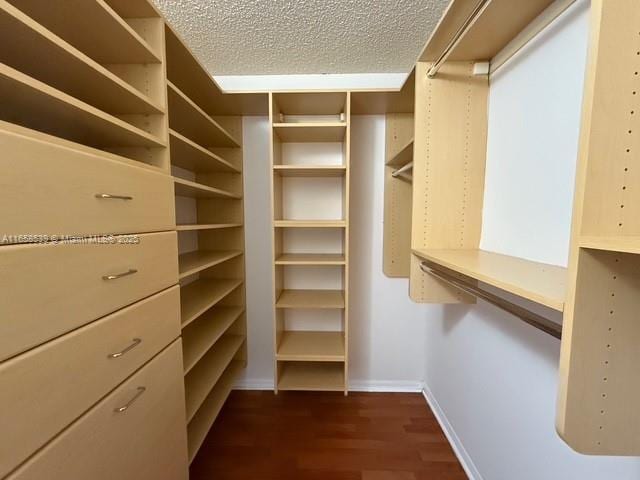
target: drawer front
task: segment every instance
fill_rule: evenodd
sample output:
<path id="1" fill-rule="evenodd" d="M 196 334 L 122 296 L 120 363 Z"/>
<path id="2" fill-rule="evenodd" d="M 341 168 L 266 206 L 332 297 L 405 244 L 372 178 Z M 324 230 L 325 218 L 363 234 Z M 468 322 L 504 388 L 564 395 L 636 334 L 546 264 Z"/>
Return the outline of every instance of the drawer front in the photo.
<path id="1" fill-rule="evenodd" d="M 0 479 L 6 475 L 164 348 L 180 335 L 180 310 L 179 287 L 175 286 L 123 309 L 8 361 L 0 364 L 0 423 L 2 430 L 0 441 Z"/>
<path id="2" fill-rule="evenodd" d="M 173 184 L 170 176 L 140 167 L 133 166 L 95 154 L 49 143 L 40 139 L 0 128 L 0 172 L 0 217 L 2 221 L 0 239 L 1 243 L 18 243 L 10 236 L 21 235 L 61 235 L 115 234 L 174 230 L 175 214 Z M 127 200 L 116 198 L 98 198 L 102 194 L 131 197 Z"/>
<path id="3" fill-rule="evenodd" d="M 186 480 L 188 475 L 184 396 L 180 339 L 165 350 L 31 458 L 10 476 L 10 480 L 114 480 Z"/>
<path id="4" fill-rule="evenodd" d="M 138 235 L 138 244 L 121 243 L 97 244 L 49 244 L 0 246 L 0 360 L 8 358 L 115 311 L 177 283 L 178 274 L 177 257 L 177 236 L 175 232 Z M 109 280 L 103 279 L 109 276 L 115 276 L 135 271 L 137 272 Z M 114 242 L 127 241 L 129 237 L 114 237 Z"/>

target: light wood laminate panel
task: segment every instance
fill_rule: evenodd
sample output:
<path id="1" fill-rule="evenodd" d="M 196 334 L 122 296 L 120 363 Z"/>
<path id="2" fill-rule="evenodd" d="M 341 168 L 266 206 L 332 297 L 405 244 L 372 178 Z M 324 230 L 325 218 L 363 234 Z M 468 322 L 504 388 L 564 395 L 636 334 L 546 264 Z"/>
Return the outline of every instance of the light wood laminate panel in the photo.
<path id="1" fill-rule="evenodd" d="M 227 172 L 238 173 L 241 171 L 222 157 L 187 138 L 174 130 L 170 130 L 170 138 L 171 158 L 172 164 L 191 171 L 200 173 L 211 172 Z"/>
<path id="2" fill-rule="evenodd" d="M 338 122 L 320 122 L 314 123 L 310 122 L 308 123 L 274 123 L 273 128 L 274 132 L 282 142 L 292 143 L 323 142 L 330 142 L 335 143 L 344 141 L 346 130 L 346 123 Z"/>
<path id="3" fill-rule="evenodd" d="M 621 236 L 613 237 L 599 236 L 580 237 L 579 241 L 579 246 L 583 248 L 588 248 L 598 250 L 622 252 L 627 253 L 640 254 L 640 236 Z"/>
<path id="4" fill-rule="evenodd" d="M 278 265 L 343 265 L 346 263 L 345 256 L 341 254 L 282 254 L 276 257 L 275 264 Z"/>
<path id="5" fill-rule="evenodd" d="M 179 263 L 179 276 L 182 278 L 189 276 L 243 254 L 242 250 L 225 251 L 203 250 L 200 250 L 179 255 L 178 261 Z"/>
<path id="6" fill-rule="evenodd" d="M 238 199 L 242 197 L 240 195 L 236 195 L 230 192 L 191 181 L 180 178 L 174 177 L 175 189 L 175 195 L 194 198 L 221 198 Z"/>
<path id="7" fill-rule="evenodd" d="M 8 0 L 50 30 L 98 62 L 104 64 L 138 64 L 161 63 L 160 55 L 126 22 L 103 0 L 66 0 L 62 2 L 43 2 L 39 0 Z"/>
<path id="8" fill-rule="evenodd" d="M 163 107 L 130 85 L 110 71 L 54 34 L 13 6 L 0 1 L 0 40 L 6 44 L 11 43 L 12 48 L 4 48 L 0 53 L 0 62 L 16 69 L 95 107 L 113 114 L 147 114 L 163 112 Z M 44 56 L 48 61 L 41 61 Z"/>
<path id="9" fill-rule="evenodd" d="M 346 227 L 346 220 L 274 220 L 274 227 L 279 228 L 342 228 Z"/>
<path id="10" fill-rule="evenodd" d="M 274 173 L 284 177 L 343 177 L 346 173 L 346 166 L 340 165 L 274 165 Z"/>
<path id="11" fill-rule="evenodd" d="M 148 480 L 168 479 L 175 480 L 187 480 L 187 444 L 185 427 L 184 396 L 182 373 L 181 343 L 177 340 L 126 381 L 29 460 L 11 476 L 9 480 L 29 480 L 58 479 L 79 480 L 83 479 L 102 480 L 125 479 Z M 127 410 L 117 412 L 125 406 Z"/>
<path id="12" fill-rule="evenodd" d="M 216 384 L 239 350 L 245 340 L 244 336 L 236 335 L 225 335 L 210 349 L 190 371 L 185 377 L 186 402 L 187 422 L 191 420 L 205 400 L 207 396 Z"/>
<path id="13" fill-rule="evenodd" d="M 233 387 L 235 381 L 242 369 L 242 363 L 234 361 L 227 368 L 222 376 L 205 399 L 201 407 L 188 424 L 188 442 L 189 462 L 193 461 L 200 447 L 204 441 L 210 429 L 223 406 Z"/>
<path id="14" fill-rule="evenodd" d="M 277 299 L 276 304 L 276 308 L 292 308 L 339 309 L 345 307 L 344 291 L 340 290 L 283 290 Z"/>
<path id="15" fill-rule="evenodd" d="M 244 311 L 242 307 L 214 307 L 205 313 L 183 330 L 183 349 L 184 369 L 186 375 L 207 352 L 233 324 Z"/>
<path id="16" fill-rule="evenodd" d="M 140 235 L 134 238 L 139 243 L 118 243 L 132 241 L 132 236 L 113 237 L 113 243 L 97 244 L 73 244 L 69 243 L 1 246 L 0 268 L 4 274 L 0 277 L 0 359 L 5 359 L 49 340 L 177 283 L 178 278 L 177 257 L 177 240 L 175 231 Z M 114 280 L 104 280 L 104 276 L 124 274 L 132 270 L 137 272 Z"/>
<path id="17" fill-rule="evenodd" d="M 65 145 L 53 144 L 25 129 L 18 128 L 6 129 L 0 124 L 0 149 L 5 153 L 0 159 L 0 166 L 3 172 L 0 178 L 0 216 L 3 220 L 0 235 L 0 243 L 10 243 L 2 240 L 2 236 L 23 234 L 74 235 L 135 233 L 172 230 L 175 216 L 171 177 L 148 169 L 131 166 L 96 153 L 91 153 Z M 131 199 L 97 198 L 101 194 L 131 197 Z"/>
<path id="18" fill-rule="evenodd" d="M 455 250 L 414 250 L 414 254 L 419 257 L 471 278 L 488 284 L 513 294 L 548 307 L 558 311 L 563 311 L 566 292 L 567 278 L 567 268 L 526 260 L 520 258 L 479 250 Z"/>
<path id="19" fill-rule="evenodd" d="M 134 147 L 164 147 L 165 143 L 160 137 L 136 127 L 121 119 L 100 110 L 65 93 L 5 65 L 0 64 L 0 95 L 3 99 L 3 107 L 0 111 L 0 119 L 97 148 Z"/>
<path id="20" fill-rule="evenodd" d="M 180 335 L 178 286 L 176 286 L 141 301 L 1 364 L 0 371 L 3 387 L 0 391 L 0 422 L 3 432 L 0 442 L 0 477 L 6 475 L 145 363 Z"/>
<path id="21" fill-rule="evenodd" d="M 481 232 L 487 137 L 487 112 L 488 80 L 486 76 L 474 76 L 472 62 L 447 62 L 441 69 L 439 75 L 432 79 L 427 77 L 429 63 L 418 63 L 416 67 L 416 96 L 413 180 L 411 249 L 478 249 Z M 462 292 L 448 284 L 421 271 L 419 259 L 411 255 L 410 268 L 410 298 L 417 303 L 475 303 L 475 298 Z"/>
<path id="22" fill-rule="evenodd" d="M 278 384 L 278 390 L 327 391 L 343 391 L 345 387 L 344 365 L 342 363 L 322 362 L 281 362 Z"/>
<path id="23" fill-rule="evenodd" d="M 242 284 L 242 280 L 212 280 L 202 278 L 185 286 L 181 287 L 181 319 L 183 328 L 221 300 Z"/>
<path id="24" fill-rule="evenodd" d="M 284 331 L 281 336 L 276 355 L 277 361 L 316 361 L 335 362 L 344 361 L 345 355 L 344 335 L 343 332 L 305 331 Z"/>

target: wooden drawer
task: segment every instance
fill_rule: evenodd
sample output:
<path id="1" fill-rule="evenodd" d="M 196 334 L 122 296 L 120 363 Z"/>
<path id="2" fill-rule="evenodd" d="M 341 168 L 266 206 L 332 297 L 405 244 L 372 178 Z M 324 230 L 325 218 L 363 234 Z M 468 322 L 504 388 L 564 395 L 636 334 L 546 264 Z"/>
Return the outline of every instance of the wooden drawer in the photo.
<path id="1" fill-rule="evenodd" d="M 74 235 L 140 233 L 174 229 L 175 219 L 173 184 L 170 176 L 143 167 L 132 166 L 96 153 L 50 143 L 44 140 L 42 134 L 31 134 L 25 129 L 10 129 L 0 126 L 0 172 L 0 216 L 1 220 L 0 243 L 19 243 L 8 236 L 23 235 Z M 113 198 L 96 198 L 102 194 L 132 197 L 128 200 Z"/>
<path id="2" fill-rule="evenodd" d="M 43 448 L 10 476 L 10 480 L 89 480 L 186 480 L 188 475 L 184 396 L 180 339 L 170 346 Z"/>
<path id="3" fill-rule="evenodd" d="M 178 276 L 177 253 L 177 236 L 175 231 L 140 235 L 138 244 L 111 243 L 107 244 L 48 244 L 0 246 L 0 360 L 8 358 L 115 311 L 177 283 Z M 104 280 L 105 276 L 122 274 L 133 270 L 138 272 L 111 280 Z M 129 238 L 114 237 L 116 242 Z"/>
<path id="4" fill-rule="evenodd" d="M 1 364 L 0 369 L 0 423 L 2 430 L 0 441 L 0 479 L 16 467 L 180 335 L 180 310 L 179 287 L 175 286 Z"/>

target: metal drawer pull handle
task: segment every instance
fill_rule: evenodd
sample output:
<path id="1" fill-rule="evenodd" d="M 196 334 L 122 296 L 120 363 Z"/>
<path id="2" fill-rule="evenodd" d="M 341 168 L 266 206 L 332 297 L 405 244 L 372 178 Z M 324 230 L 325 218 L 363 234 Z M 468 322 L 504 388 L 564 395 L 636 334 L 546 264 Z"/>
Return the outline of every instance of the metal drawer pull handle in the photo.
<path id="1" fill-rule="evenodd" d="M 110 354 L 108 356 L 109 359 L 114 359 L 118 358 L 122 356 L 140 344 L 143 341 L 139 338 L 133 338 L 132 342 L 129 346 L 122 350 L 122 351 Z"/>
<path id="2" fill-rule="evenodd" d="M 96 194 L 95 197 L 99 199 L 108 199 L 127 200 L 133 200 L 133 197 L 129 196 L 118 195 L 106 194 L 102 193 L 104 194 Z"/>
<path id="3" fill-rule="evenodd" d="M 135 401 L 146 391 L 146 387 L 140 386 L 141 387 L 137 387 L 137 392 L 133 398 L 128 402 L 124 405 L 120 407 L 114 409 L 115 414 L 116 413 L 120 413 L 124 412 L 129 408 L 130 408 Z"/>
<path id="4" fill-rule="evenodd" d="M 139 271 L 136 269 L 130 269 L 126 272 L 120 273 L 121 274 L 107 275 L 103 276 L 102 279 L 106 281 L 114 280 L 128 276 L 136 273 Z"/>

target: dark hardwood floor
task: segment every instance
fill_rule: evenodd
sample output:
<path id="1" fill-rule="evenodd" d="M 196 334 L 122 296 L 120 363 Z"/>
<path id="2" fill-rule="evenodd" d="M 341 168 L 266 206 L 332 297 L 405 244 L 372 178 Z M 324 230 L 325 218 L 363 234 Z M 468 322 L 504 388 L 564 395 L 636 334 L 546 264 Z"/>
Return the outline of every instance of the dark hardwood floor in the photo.
<path id="1" fill-rule="evenodd" d="M 351 393 L 346 397 L 339 393 L 282 392 L 276 396 L 273 392 L 233 391 L 230 397 L 191 466 L 191 480 L 463 480 L 467 478 L 430 409 L 421 394 Z"/>

